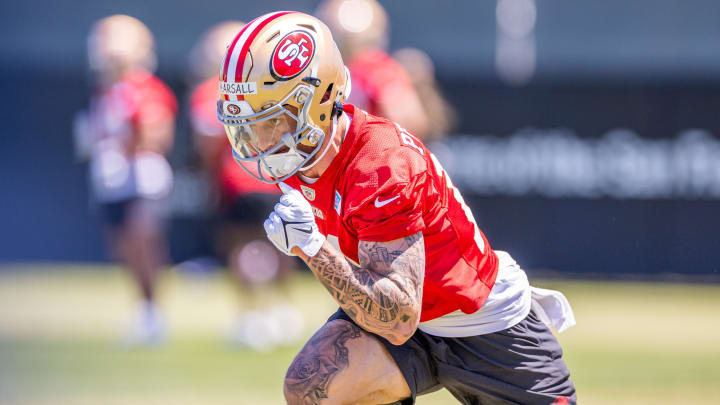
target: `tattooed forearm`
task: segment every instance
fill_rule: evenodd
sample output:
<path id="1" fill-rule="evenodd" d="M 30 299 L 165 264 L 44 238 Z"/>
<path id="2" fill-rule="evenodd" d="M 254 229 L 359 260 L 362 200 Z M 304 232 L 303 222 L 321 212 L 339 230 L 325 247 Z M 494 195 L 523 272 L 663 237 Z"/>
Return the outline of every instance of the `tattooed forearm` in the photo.
<path id="1" fill-rule="evenodd" d="M 349 366 L 348 350 L 346 346 L 347 341 L 361 337 L 361 332 L 358 327 L 348 322 L 340 322 L 313 336 L 293 362 L 287 372 L 285 386 L 285 394 L 289 403 L 296 404 L 319 404 L 321 399 L 328 397 L 328 387 L 337 373 Z"/>
<path id="2" fill-rule="evenodd" d="M 421 232 L 404 238 L 388 242 L 359 242 L 360 267 L 351 266 L 341 253 L 326 243 L 317 255 L 307 260 L 308 265 L 349 316 L 359 325 L 368 331 L 381 335 L 393 343 L 401 343 L 411 336 L 417 326 L 420 314 L 425 263 L 424 241 Z"/>

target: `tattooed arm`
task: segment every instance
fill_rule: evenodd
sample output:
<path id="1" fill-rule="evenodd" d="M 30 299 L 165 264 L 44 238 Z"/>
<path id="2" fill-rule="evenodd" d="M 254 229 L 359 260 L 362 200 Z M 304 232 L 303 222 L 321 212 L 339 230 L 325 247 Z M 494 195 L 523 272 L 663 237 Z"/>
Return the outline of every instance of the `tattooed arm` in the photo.
<path id="1" fill-rule="evenodd" d="M 298 250 L 297 254 L 305 261 L 316 276 L 350 317 L 362 328 L 385 338 L 392 343 L 398 345 L 408 340 L 416 330 L 420 318 L 423 282 L 425 267 L 425 253 L 423 235 L 419 233 L 388 242 L 374 242 L 360 241 L 358 247 L 360 267 L 352 266 L 340 252 L 326 241 L 318 253 L 313 257 L 309 257 Z"/>

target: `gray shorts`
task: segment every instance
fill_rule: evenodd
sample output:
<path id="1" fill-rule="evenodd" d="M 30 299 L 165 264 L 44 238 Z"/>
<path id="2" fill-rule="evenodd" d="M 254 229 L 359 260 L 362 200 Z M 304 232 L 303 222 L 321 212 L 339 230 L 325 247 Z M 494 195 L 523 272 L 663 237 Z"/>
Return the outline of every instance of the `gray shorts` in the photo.
<path id="1" fill-rule="evenodd" d="M 411 397 L 402 401 L 403 405 L 414 404 L 416 396 L 436 391 L 444 387 L 463 404 L 499 405 L 504 404 L 533 404 L 556 405 L 576 404 L 575 388 L 569 377 L 570 373 L 562 357 L 562 349 L 549 329 L 532 310 L 525 319 L 511 328 L 490 334 L 458 338 L 438 337 L 418 330 L 404 345 L 396 346 L 379 336 L 375 336 L 386 348 L 397 364 L 411 390 Z M 341 308 L 327 320 L 343 319 L 355 323 Z"/>

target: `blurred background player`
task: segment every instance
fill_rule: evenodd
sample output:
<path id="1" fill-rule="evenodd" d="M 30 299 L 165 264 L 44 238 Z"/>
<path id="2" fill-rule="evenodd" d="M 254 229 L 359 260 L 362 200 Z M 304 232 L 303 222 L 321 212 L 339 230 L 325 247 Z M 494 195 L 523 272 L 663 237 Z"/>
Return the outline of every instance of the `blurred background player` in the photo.
<path id="1" fill-rule="evenodd" d="M 421 105 L 423 115 L 427 120 L 426 130 L 421 137 L 426 145 L 430 144 L 432 150 L 434 142 L 439 141 L 453 130 L 457 124 L 457 113 L 449 102 L 444 97 L 435 77 L 435 67 L 433 61 L 427 53 L 417 48 L 407 47 L 392 52 L 391 57 L 406 70 L 410 78 Z"/>
<path id="2" fill-rule="evenodd" d="M 279 253 L 266 239 L 262 223 L 277 201 L 280 192 L 275 186 L 257 181 L 239 167 L 233 158 L 224 128 L 217 118 L 218 82 L 218 69 L 227 47 L 244 25 L 241 21 L 225 21 L 208 29 L 191 50 L 188 79 L 191 90 L 189 112 L 193 143 L 209 186 L 210 194 L 208 199 L 211 211 L 211 238 L 214 251 L 227 266 L 245 298 L 244 303 L 250 307 L 244 309 L 232 329 L 230 337 L 234 343 L 265 351 L 274 345 L 293 342 L 302 330 L 302 317 L 294 307 L 284 304 L 283 299 L 277 296 L 278 288 L 285 290 L 288 272 L 295 266 L 295 261 Z"/>
<path id="3" fill-rule="evenodd" d="M 420 102 L 423 116 L 427 118 L 427 124 L 426 131 L 419 136 L 426 145 L 446 168 L 452 169 L 454 162 L 453 153 L 443 140 L 447 136 L 455 129 L 458 123 L 458 115 L 454 108 L 444 97 L 435 77 L 435 67 L 429 55 L 420 49 L 409 47 L 392 51 L 392 58 L 405 68 L 408 73 Z"/>
<path id="4" fill-rule="evenodd" d="M 452 167 L 453 155 L 441 140 L 456 127 L 458 120 L 456 111 L 443 95 L 435 78 L 435 67 L 429 55 L 420 49 L 408 47 L 396 50 L 391 55 L 387 53 L 389 38 L 389 19 L 383 6 L 375 0 L 325 0 L 318 7 L 315 14 L 328 25 L 352 75 L 352 91 L 347 101 L 374 115 L 386 117 L 408 129 L 425 143 L 446 167 Z"/>
<path id="5" fill-rule="evenodd" d="M 172 187 L 172 171 L 165 157 L 172 147 L 177 106 L 175 97 L 166 85 L 152 73 L 156 65 L 156 59 L 153 35 L 141 21 L 126 15 L 114 15 L 99 20 L 92 26 L 88 38 L 89 65 L 93 81 L 93 89 L 88 110 L 78 114 L 75 121 L 76 151 L 79 157 L 88 160 L 92 201 L 97 205 L 104 221 L 109 244 L 112 252 L 121 263 L 128 268 L 139 289 L 141 300 L 140 312 L 128 336 L 129 344 L 146 344 L 158 342 L 164 337 L 165 327 L 156 307 L 156 280 L 161 267 L 167 260 L 167 246 L 163 214 L 166 199 Z"/>
<path id="6" fill-rule="evenodd" d="M 348 101 L 374 115 L 382 116 L 400 124 L 422 139 L 426 138 L 432 130 L 430 122 L 425 114 L 421 99 L 407 70 L 386 52 L 389 40 L 389 23 L 387 14 L 383 7 L 375 0 L 326 0 L 319 5 L 315 13 L 330 29 L 352 77 L 352 90 Z"/>

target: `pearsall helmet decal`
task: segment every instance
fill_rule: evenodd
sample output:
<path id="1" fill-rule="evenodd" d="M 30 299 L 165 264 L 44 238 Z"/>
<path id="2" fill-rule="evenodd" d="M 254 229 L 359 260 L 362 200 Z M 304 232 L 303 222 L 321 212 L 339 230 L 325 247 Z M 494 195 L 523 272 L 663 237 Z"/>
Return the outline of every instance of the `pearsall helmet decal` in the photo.
<path id="1" fill-rule="evenodd" d="M 273 51 L 270 61 L 270 72 L 275 79 L 282 81 L 294 78 L 307 68 L 315 52 L 315 43 L 314 39 L 310 33 L 303 30 L 297 30 L 289 33 L 280 40 Z"/>

